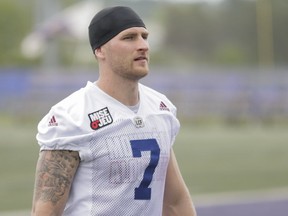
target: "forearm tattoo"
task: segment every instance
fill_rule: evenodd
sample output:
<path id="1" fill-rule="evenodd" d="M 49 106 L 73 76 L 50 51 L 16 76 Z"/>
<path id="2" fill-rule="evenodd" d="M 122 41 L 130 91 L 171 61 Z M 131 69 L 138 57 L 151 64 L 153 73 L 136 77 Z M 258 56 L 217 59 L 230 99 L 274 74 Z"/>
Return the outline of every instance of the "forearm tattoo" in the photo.
<path id="1" fill-rule="evenodd" d="M 58 201 L 62 198 L 70 187 L 72 181 L 80 160 L 77 152 L 69 151 L 56 150 L 54 151 L 45 151 L 41 152 L 41 155 L 39 159 L 37 170 L 37 176 L 35 186 L 35 201 L 40 200 L 46 202 L 50 202 L 54 205 L 56 205 Z"/>

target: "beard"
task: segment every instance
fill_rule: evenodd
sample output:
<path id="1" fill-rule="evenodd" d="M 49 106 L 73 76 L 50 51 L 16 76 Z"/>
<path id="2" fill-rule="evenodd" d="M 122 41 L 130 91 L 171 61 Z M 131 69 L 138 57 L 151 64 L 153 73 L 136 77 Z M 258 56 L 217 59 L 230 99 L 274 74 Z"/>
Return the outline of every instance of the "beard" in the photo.
<path id="1" fill-rule="evenodd" d="M 112 65 L 112 69 L 115 73 L 124 78 L 133 81 L 137 81 L 146 76 L 149 72 L 149 70 L 148 61 L 138 62 L 139 61 L 134 61 L 130 64 L 127 64 L 127 62 L 123 62 L 119 64 L 114 64 Z"/>

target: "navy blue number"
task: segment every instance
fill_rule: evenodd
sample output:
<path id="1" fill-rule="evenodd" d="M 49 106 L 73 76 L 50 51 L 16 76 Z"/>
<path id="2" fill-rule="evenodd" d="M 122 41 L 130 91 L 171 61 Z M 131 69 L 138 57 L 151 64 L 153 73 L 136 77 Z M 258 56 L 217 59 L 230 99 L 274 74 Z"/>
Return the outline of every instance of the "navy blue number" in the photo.
<path id="1" fill-rule="evenodd" d="M 150 200 L 151 198 L 151 188 L 149 188 L 149 186 L 152 180 L 155 169 L 158 164 L 159 161 L 160 149 L 156 139 L 145 139 L 141 140 L 131 140 L 130 142 L 132 150 L 133 157 L 142 157 L 141 152 L 144 151 L 150 151 L 151 153 L 149 165 L 147 167 L 144 172 L 143 178 L 139 186 L 140 187 L 135 188 L 134 199 L 139 200 Z"/>

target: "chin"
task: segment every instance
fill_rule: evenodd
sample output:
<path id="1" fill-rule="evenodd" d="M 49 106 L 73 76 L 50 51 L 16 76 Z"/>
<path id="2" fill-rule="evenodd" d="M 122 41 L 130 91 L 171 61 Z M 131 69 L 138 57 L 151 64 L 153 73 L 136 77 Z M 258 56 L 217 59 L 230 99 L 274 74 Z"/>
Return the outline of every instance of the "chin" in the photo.
<path id="1" fill-rule="evenodd" d="M 146 74 L 147 76 L 149 72 L 148 68 L 143 69 L 145 68 L 142 69 L 138 71 L 140 72 L 136 73 L 139 74 L 140 77 L 142 78 L 146 76 Z"/>
<path id="2" fill-rule="evenodd" d="M 148 75 L 149 71 L 148 69 L 143 69 L 139 70 L 135 70 L 133 74 L 132 76 L 131 74 L 131 78 L 134 80 L 141 80 L 139 79 L 146 77 L 144 76 Z"/>

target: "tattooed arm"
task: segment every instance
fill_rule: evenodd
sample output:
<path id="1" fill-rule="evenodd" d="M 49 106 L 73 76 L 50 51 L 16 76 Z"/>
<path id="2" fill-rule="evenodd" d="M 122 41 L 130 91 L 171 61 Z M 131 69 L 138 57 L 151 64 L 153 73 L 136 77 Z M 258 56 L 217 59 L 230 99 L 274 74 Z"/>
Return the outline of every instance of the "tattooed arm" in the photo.
<path id="1" fill-rule="evenodd" d="M 37 163 L 34 192 L 32 210 L 32 216 L 58 216 L 62 215 L 64 208 L 68 198 L 70 189 L 72 182 L 80 161 L 79 153 L 75 151 L 59 150 L 55 150 L 51 151 L 44 151 L 40 152 L 39 158 Z"/>

